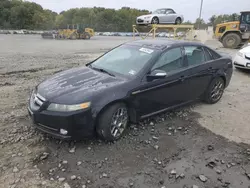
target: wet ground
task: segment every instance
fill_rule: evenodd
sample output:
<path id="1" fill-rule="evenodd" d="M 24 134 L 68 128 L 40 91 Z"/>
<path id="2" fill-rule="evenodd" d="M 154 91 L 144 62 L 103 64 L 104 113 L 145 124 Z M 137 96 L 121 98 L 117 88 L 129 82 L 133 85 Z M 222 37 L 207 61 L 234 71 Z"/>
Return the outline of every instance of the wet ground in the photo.
<path id="1" fill-rule="evenodd" d="M 250 149 L 249 124 L 249 97 L 250 92 L 249 85 L 249 72 L 235 71 L 231 83 L 220 102 L 214 105 L 206 105 L 202 103 L 197 103 L 168 113 L 162 114 L 130 127 L 125 137 L 114 143 L 105 143 L 96 139 L 80 142 L 64 142 L 48 137 L 36 132 L 31 125 L 27 115 L 26 104 L 30 91 L 37 83 L 58 71 L 84 64 L 109 49 L 132 38 L 122 37 L 97 37 L 87 41 L 63 41 L 43 40 L 37 36 L 10 36 L 0 35 L 0 118 L 0 187 L 6 188 L 37 187 L 77 187 L 81 188 L 85 187 L 96 188 L 100 187 L 115 188 L 131 187 L 140 188 L 193 188 L 202 187 L 213 188 L 217 187 L 246 188 L 250 187 Z M 218 43 L 211 41 L 207 44 L 218 48 Z M 220 49 L 233 55 L 237 51 Z"/>

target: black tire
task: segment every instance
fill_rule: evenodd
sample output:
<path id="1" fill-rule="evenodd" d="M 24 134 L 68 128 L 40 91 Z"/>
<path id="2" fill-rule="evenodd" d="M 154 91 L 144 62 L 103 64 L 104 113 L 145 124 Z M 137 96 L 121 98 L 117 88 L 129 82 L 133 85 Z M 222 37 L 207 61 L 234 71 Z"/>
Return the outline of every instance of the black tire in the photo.
<path id="1" fill-rule="evenodd" d="M 89 33 L 85 32 L 84 35 L 84 39 L 89 40 L 91 37 Z"/>
<path id="2" fill-rule="evenodd" d="M 159 24 L 159 18 L 157 17 L 153 17 L 151 21 L 151 24 Z"/>
<path id="3" fill-rule="evenodd" d="M 224 92 L 225 87 L 225 83 L 222 77 L 216 77 L 218 78 L 214 78 L 210 84 L 206 92 L 205 93 L 204 101 L 209 104 L 214 104 L 218 102 L 221 98 Z M 216 95 L 217 94 L 219 95 Z"/>
<path id="4" fill-rule="evenodd" d="M 241 43 L 241 37 L 236 33 L 231 33 L 227 34 L 223 37 L 222 42 L 223 46 L 226 48 L 230 48 L 234 49 L 238 48 Z"/>
<path id="5" fill-rule="evenodd" d="M 182 22 L 181 18 L 176 18 L 175 23 L 176 25 L 180 25 Z"/>
<path id="6" fill-rule="evenodd" d="M 114 141 L 120 139 L 126 131 L 128 124 L 129 121 L 128 110 L 125 104 L 121 103 L 116 103 L 106 108 L 100 115 L 98 119 L 98 122 L 96 130 L 100 138 L 106 141 Z M 112 121 L 120 117 L 116 114 L 121 114 L 121 109 L 125 110 L 124 113 L 125 115 L 126 113 L 126 119 L 125 117 L 120 119 L 119 121 L 117 120 L 115 124 L 112 124 Z M 114 127 L 116 127 L 118 134 L 118 129 L 123 129 L 123 131 L 119 132 L 120 133 L 115 136 L 114 137 L 114 133 L 116 133 L 116 131 Z M 120 125 L 124 120 L 124 125 L 122 126 Z M 119 125 L 114 125 L 118 123 Z"/>

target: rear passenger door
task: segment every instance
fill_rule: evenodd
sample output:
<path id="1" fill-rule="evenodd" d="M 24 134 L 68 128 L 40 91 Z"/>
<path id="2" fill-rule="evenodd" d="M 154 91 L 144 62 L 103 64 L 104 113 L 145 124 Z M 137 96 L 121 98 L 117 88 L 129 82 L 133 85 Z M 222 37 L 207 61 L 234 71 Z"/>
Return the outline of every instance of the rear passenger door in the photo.
<path id="1" fill-rule="evenodd" d="M 212 61 L 213 61 L 212 57 L 206 49 L 205 50 L 202 46 L 198 46 L 192 45 L 194 46 L 184 46 L 184 59 L 187 64 L 188 64 L 189 70 L 188 82 L 189 84 L 189 96 L 193 98 L 189 100 L 200 98 L 207 88 L 212 78 L 213 72 Z"/>

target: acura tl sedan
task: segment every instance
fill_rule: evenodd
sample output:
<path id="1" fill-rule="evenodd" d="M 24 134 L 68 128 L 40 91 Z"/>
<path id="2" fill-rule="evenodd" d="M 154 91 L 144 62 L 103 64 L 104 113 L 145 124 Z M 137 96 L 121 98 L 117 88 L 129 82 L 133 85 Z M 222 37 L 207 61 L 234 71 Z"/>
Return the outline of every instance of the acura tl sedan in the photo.
<path id="1" fill-rule="evenodd" d="M 135 123 L 144 118 L 182 106 L 196 100 L 202 100 L 211 104 L 218 102 L 221 98 L 225 89 L 229 84 L 232 75 L 233 67 L 231 57 L 224 56 L 204 45 L 197 43 L 172 40 L 158 40 L 142 40 L 125 43 L 113 49 L 85 66 L 75 68 L 58 73 L 37 85 L 33 91 L 29 100 L 28 110 L 34 125 L 38 129 L 55 137 L 66 139 L 72 139 L 76 140 L 97 135 L 101 138 L 108 141 L 118 140 L 125 132 L 130 122 Z"/>
<path id="2" fill-rule="evenodd" d="M 158 9 L 153 12 L 152 14 L 144 15 L 137 17 L 136 22 L 137 25 L 141 25 L 158 24 L 180 24 L 182 23 L 184 19 L 183 15 L 179 14 L 176 13 L 173 9 L 169 8 L 161 8 L 163 9 Z"/>

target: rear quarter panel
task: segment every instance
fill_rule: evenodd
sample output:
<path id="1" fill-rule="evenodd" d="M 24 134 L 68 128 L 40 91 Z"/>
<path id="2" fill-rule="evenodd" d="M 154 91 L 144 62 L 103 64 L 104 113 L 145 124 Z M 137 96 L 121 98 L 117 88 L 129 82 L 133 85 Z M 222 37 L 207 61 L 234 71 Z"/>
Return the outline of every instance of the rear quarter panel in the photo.
<path id="1" fill-rule="evenodd" d="M 229 84 L 230 83 L 233 71 L 232 57 L 228 55 L 223 55 L 221 58 L 217 59 L 216 60 L 212 62 L 214 72 L 213 77 L 216 77 L 220 76 L 224 78 L 225 82 L 225 86 L 226 88 Z"/>

